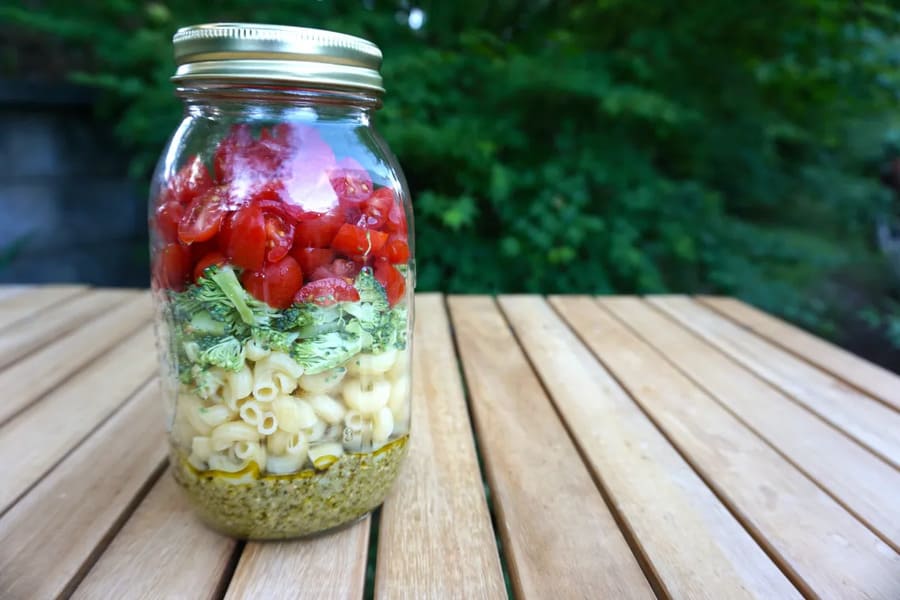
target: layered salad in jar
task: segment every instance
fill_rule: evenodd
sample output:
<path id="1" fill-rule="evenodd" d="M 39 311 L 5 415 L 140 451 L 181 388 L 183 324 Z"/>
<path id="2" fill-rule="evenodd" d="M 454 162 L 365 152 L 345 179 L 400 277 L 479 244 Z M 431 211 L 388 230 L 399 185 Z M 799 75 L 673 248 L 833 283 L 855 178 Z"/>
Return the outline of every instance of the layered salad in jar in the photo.
<path id="1" fill-rule="evenodd" d="M 193 156 L 161 181 L 151 217 L 154 291 L 157 301 L 164 394 L 170 404 L 171 463 L 176 478 L 203 519 L 221 531 L 240 538 L 268 539 L 302 536 L 332 528 L 362 516 L 381 503 L 397 475 L 406 450 L 410 420 L 410 306 L 412 282 L 408 226 L 399 186 L 375 185 L 373 174 L 350 157 L 338 158 L 316 129 L 307 125 L 284 124 L 254 129 L 238 124 L 206 156 Z"/>

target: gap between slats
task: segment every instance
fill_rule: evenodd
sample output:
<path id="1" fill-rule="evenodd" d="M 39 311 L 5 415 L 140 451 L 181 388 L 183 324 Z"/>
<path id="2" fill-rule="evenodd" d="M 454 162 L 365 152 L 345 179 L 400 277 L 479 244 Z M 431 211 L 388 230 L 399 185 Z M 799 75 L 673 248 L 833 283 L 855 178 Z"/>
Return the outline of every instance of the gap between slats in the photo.
<path id="1" fill-rule="evenodd" d="M 40 286 L 27 289 L 21 293 L 0 299 L 0 332 L 4 332 L 8 328 L 33 318 L 43 311 L 58 305 L 77 296 L 87 293 L 90 288 L 80 285 L 54 285 L 52 286 Z"/>
<path id="2" fill-rule="evenodd" d="M 783 411 L 794 412 L 793 419 L 807 419 L 806 432 L 819 428 L 818 436 L 825 435 L 824 443 L 828 444 L 830 452 L 837 444 L 839 459 L 860 461 L 856 465 L 834 472 L 835 462 L 817 466 L 821 476 L 814 475 L 811 466 L 804 465 L 794 454 L 803 452 L 802 447 L 794 452 L 783 448 L 782 444 L 792 445 L 797 441 L 787 438 L 790 434 L 786 431 L 780 444 L 771 433 L 760 429 L 751 420 L 753 416 L 746 417 L 730 405 L 727 399 L 701 381 L 704 376 L 686 368 L 661 347 L 659 342 L 650 338 L 629 322 L 625 315 L 616 310 L 615 304 L 623 301 L 617 298 L 607 302 L 601 299 L 601 305 L 615 316 L 648 345 L 657 349 L 665 361 L 705 392 L 724 409 L 872 531 L 895 551 L 900 553 L 900 507 L 895 501 L 900 495 L 900 476 L 894 468 L 856 440 L 785 395 L 693 331 L 651 303 L 635 299 L 642 306 L 665 321 L 680 334 L 688 336 L 712 356 L 714 361 L 719 357 L 737 372 L 745 385 L 757 383 L 766 390 L 753 396 L 759 402 L 761 393 L 787 404 L 778 412 L 784 417 Z M 852 480 L 864 473 L 876 484 L 867 486 L 871 488 L 868 494 L 873 502 L 878 499 L 878 507 L 856 508 L 852 497 L 858 497 L 859 489 L 865 489 L 861 483 Z M 840 492 L 834 487 L 842 486 L 846 481 L 851 489 Z M 808 456 L 807 461 L 826 460 L 820 456 Z M 886 508 L 897 514 L 878 514 Z M 830 484 L 826 479 L 835 478 Z"/>

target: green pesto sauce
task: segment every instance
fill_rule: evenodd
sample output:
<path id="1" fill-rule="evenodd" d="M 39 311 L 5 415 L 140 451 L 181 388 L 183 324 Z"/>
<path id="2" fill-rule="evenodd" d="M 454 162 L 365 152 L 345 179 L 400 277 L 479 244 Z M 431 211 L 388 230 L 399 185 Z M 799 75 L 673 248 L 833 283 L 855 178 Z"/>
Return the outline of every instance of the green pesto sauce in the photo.
<path id="1" fill-rule="evenodd" d="M 184 456 L 173 456 L 172 462 L 175 479 L 186 492 L 191 503 L 202 519 L 214 528 L 232 537 L 250 539 L 281 539 L 305 536 L 330 529 L 352 521 L 366 514 L 382 503 L 397 476 L 407 450 L 408 436 L 403 436 L 372 453 L 348 453 L 323 470 L 307 470 L 288 475 L 260 475 L 254 464 L 237 474 L 218 471 L 198 471 L 188 463 Z"/>

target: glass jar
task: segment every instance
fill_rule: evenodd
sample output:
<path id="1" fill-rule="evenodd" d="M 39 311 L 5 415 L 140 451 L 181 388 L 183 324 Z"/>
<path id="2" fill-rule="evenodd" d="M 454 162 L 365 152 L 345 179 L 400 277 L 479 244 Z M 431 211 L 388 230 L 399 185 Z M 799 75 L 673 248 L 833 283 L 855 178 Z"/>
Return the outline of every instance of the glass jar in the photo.
<path id="1" fill-rule="evenodd" d="M 366 40 L 319 30 L 247 24 L 214 24 L 181 29 L 175 36 L 177 94 L 185 101 L 185 115 L 160 160 L 151 185 L 150 212 L 152 286 L 157 308 L 157 333 L 174 476 L 201 517 L 218 530 L 239 538 L 270 539 L 302 536 L 333 528 L 365 515 L 383 501 L 405 457 L 410 421 L 410 352 L 414 278 L 412 212 L 402 170 L 370 122 L 381 96 L 380 50 Z"/>

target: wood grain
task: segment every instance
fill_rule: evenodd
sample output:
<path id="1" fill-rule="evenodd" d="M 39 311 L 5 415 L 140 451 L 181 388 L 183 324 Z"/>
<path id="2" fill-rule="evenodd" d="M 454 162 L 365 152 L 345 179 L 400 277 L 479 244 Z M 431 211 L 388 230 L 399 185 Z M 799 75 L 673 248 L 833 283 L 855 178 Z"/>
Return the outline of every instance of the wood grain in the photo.
<path id="1" fill-rule="evenodd" d="M 0 388 L 4 393 L 0 405 L 0 424 L 5 421 L 55 387 L 90 362 L 109 350 L 109 348 L 148 322 L 152 314 L 149 294 L 141 294 L 53 342 L 0 372 Z M 153 345 L 140 348 L 149 356 L 156 357 Z"/>
<path id="2" fill-rule="evenodd" d="M 53 598 L 65 593 L 75 585 L 80 575 L 90 566 L 95 553 L 128 514 L 130 505 L 160 467 L 166 455 L 157 382 L 153 381 L 143 389 L 81 446 L 71 454 L 33 490 L 0 519 L 0 597 L 8 600 Z"/>
<path id="3" fill-rule="evenodd" d="M 836 427 L 840 429 L 896 467 L 900 469 L 900 414 L 848 385 L 758 337 L 718 314 L 686 297 L 652 297 L 651 302 L 740 363 Z"/>
<path id="4" fill-rule="evenodd" d="M 75 591 L 73 598 L 82 600 L 119 599 L 149 600 L 166 599 L 198 600 L 215 598 L 237 543 L 207 528 L 194 516 L 190 507 L 171 475 L 167 472 L 160 478 Z"/>
<path id="5" fill-rule="evenodd" d="M 79 372 L 63 386 L 58 387 L 40 402 L 31 406 L 0 428 L 0 456 L 16 456 L 4 468 L 3 484 L 0 488 L 0 513 L 23 492 L 40 479 L 49 469 L 114 411 L 130 396 L 151 378 L 157 367 L 151 327 L 146 326 L 134 336 L 127 339 L 89 366 Z M 162 428 L 163 421 L 161 407 L 155 424 Z"/>
<path id="6" fill-rule="evenodd" d="M 84 324 L 96 315 L 137 295 L 137 292 L 124 290 L 92 290 L 47 308 L 37 318 L 21 320 L 0 331 L 0 368 L 3 368 L 44 345 L 62 337 L 72 330 Z"/>
<path id="7" fill-rule="evenodd" d="M 248 543 L 241 556 L 225 596 L 226 600 L 262 599 L 271 600 L 303 600 L 362 599 L 364 587 L 371 516 L 367 516 L 358 522 L 337 531 L 306 540 L 280 542 Z"/>
<path id="8" fill-rule="evenodd" d="M 759 335 L 834 375 L 895 409 L 900 411 L 900 376 L 872 363 L 784 321 L 733 298 L 702 296 L 698 300 Z"/>
<path id="9" fill-rule="evenodd" d="M 472 296 L 450 298 L 449 304 L 470 397 L 480 447 L 486 468 L 513 587 L 517 597 L 552 598 L 652 598 L 651 588 L 539 382 L 492 299 Z"/>
<path id="10" fill-rule="evenodd" d="M 419 294 L 416 299 L 416 318 L 412 423 L 409 457 L 399 480 L 381 511 L 376 569 L 375 598 L 420 598 L 506 598 L 506 592 L 481 479 L 466 406 L 442 297 L 438 294 Z"/>
<path id="11" fill-rule="evenodd" d="M 82 285 L 54 285 L 50 286 L 36 286 L 19 293 L 8 296 L 0 300 L 0 330 L 16 322 L 28 318 L 55 304 L 66 300 L 84 292 L 87 288 Z"/>
<path id="12" fill-rule="evenodd" d="M 646 558 L 668 597 L 718 600 L 724 598 L 801 598 L 800 594 L 739 523 L 543 299 L 536 296 L 501 296 L 500 304 L 573 435 Z"/>
<path id="13" fill-rule="evenodd" d="M 836 498 L 842 504 L 877 531 L 897 552 L 900 548 L 900 473 L 867 451 L 842 433 L 827 424 L 643 301 L 635 298 L 606 298 L 600 303 L 661 352 L 670 361 Z"/>
<path id="14" fill-rule="evenodd" d="M 896 598 L 900 585 L 900 556 L 732 415 L 671 365 L 657 352 L 597 303 L 584 299 L 553 298 L 554 305 L 599 358 L 733 512 L 806 593 L 827 598 Z"/>

